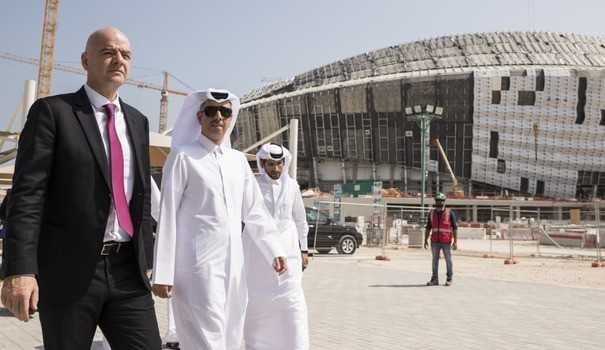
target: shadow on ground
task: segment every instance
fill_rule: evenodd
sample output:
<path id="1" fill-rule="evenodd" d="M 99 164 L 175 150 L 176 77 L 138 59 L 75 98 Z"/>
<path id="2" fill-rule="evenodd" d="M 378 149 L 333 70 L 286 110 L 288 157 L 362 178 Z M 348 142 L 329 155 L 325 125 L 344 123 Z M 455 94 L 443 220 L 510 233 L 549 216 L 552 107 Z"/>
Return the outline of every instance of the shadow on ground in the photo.
<path id="1" fill-rule="evenodd" d="M 91 350 L 103 350 L 103 345 L 102 341 L 94 341 L 91 347 Z M 34 348 L 34 349 L 38 350 L 42 350 L 45 348 L 41 345 Z"/>
<path id="2" fill-rule="evenodd" d="M 425 284 L 398 284 L 400 285 L 395 284 L 392 284 L 388 285 L 370 285 L 367 287 L 374 288 L 408 288 L 423 287 L 427 287 L 427 285 Z"/>

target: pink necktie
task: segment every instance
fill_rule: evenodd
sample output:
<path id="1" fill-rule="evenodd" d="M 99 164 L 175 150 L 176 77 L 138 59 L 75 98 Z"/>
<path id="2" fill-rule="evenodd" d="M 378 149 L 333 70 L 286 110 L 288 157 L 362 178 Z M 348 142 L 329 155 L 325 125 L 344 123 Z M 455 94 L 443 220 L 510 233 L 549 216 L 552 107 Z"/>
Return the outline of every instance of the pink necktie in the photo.
<path id="1" fill-rule="evenodd" d="M 116 105 L 109 103 L 104 105 L 108 118 L 107 126 L 110 146 L 110 163 L 111 173 L 112 193 L 113 201 L 119 225 L 124 230 L 132 237 L 134 230 L 125 193 L 124 184 L 124 161 L 122 149 L 120 141 L 118 137 L 115 125 L 115 115 Z"/>

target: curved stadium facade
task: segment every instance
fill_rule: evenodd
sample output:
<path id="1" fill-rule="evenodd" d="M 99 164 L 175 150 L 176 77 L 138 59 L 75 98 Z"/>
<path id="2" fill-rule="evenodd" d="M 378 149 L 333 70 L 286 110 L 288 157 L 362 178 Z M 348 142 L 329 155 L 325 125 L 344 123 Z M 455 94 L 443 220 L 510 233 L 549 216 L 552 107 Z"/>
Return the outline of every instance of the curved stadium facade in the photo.
<path id="1" fill-rule="evenodd" d="M 504 32 L 449 36 L 393 46 L 344 59 L 279 82 L 255 90 L 246 95 L 234 137 L 234 145 L 241 149 L 268 135 L 296 117 L 300 120 L 298 178 L 300 182 L 331 189 L 331 184 L 364 180 L 380 180 L 408 191 L 419 190 L 421 156 L 420 130 L 415 122 L 407 120 L 403 111 L 406 106 L 431 104 L 444 107 L 444 119 L 431 123 L 430 138 L 439 138 L 457 178 L 463 182 L 467 191 L 510 191 L 544 197 L 565 198 L 605 194 L 605 38 L 549 32 Z M 429 190 L 448 190 L 449 177 L 436 149 L 431 148 L 429 153 Z M 287 145 L 287 138 L 279 136 L 273 140 Z"/>

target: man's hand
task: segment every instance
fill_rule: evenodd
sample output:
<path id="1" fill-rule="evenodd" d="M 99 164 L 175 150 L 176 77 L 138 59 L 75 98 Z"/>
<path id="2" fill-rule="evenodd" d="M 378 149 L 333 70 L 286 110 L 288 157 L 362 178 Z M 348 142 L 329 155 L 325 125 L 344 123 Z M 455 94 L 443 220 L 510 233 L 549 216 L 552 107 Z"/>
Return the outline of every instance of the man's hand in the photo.
<path id="1" fill-rule="evenodd" d="M 4 281 L 1 293 L 1 300 L 3 305 L 18 319 L 25 322 L 29 321 L 30 315 L 37 311 L 39 293 L 37 281 L 34 275 L 15 275 L 7 277 Z"/>
<path id="2" fill-rule="evenodd" d="M 424 249 L 428 249 L 428 241 L 425 241 L 424 244 Z"/>
<path id="3" fill-rule="evenodd" d="M 287 262 L 286 257 L 285 257 L 280 256 L 275 258 L 273 263 L 273 267 L 276 272 L 281 275 L 287 271 Z"/>
<path id="4" fill-rule="evenodd" d="M 304 252 L 302 254 L 302 267 L 303 271 L 307 268 L 310 260 L 309 259 L 308 253 Z"/>
<path id="5" fill-rule="evenodd" d="M 169 285 L 155 284 L 152 287 L 152 291 L 155 296 L 162 298 L 170 298 L 172 295 L 172 286 Z"/>
<path id="6" fill-rule="evenodd" d="M 452 248 L 453 250 L 457 250 L 457 242 L 455 239 L 452 244 Z"/>

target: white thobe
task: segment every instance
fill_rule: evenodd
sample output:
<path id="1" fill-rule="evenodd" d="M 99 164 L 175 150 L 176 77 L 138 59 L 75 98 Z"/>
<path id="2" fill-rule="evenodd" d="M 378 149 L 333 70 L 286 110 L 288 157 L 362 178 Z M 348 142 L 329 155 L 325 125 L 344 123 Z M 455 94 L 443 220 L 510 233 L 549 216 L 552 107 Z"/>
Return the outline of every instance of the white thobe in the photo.
<path id="1" fill-rule="evenodd" d="M 217 146 L 201 134 L 196 142 L 172 150 L 164 167 L 158 231 L 155 247 L 155 264 L 153 272 L 153 284 L 173 285 L 173 307 L 180 345 L 182 350 L 231 350 L 240 349 L 243 336 L 243 323 L 247 301 L 246 282 L 243 271 L 242 222 L 247 226 L 248 232 L 263 254 L 271 271 L 274 257 L 285 255 L 275 240 L 277 234 L 276 225 L 264 206 L 259 188 L 243 153 L 224 146 Z"/>
<path id="2" fill-rule="evenodd" d="M 301 250 L 307 250 L 307 242 L 308 228 L 304 206 L 298 183 L 288 176 L 283 176 L 278 180 L 272 180 L 265 173 L 257 177 L 266 207 L 277 223 L 281 243 L 287 254 L 289 270 L 283 275 L 278 277 L 274 274 L 267 273 L 268 265 L 262 258 L 262 252 L 248 239 L 248 235 L 243 236 L 246 261 L 246 272 L 248 283 L 249 300 L 245 324 L 245 336 L 246 350 L 305 350 L 309 349 L 307 308 L 302 286 L 302 265 Z M 282 181 L 289 181 L 288 186 L 283 186 Z M 281 194 L 284 189 L 288 193 Z"/>

